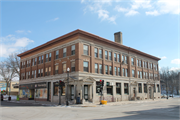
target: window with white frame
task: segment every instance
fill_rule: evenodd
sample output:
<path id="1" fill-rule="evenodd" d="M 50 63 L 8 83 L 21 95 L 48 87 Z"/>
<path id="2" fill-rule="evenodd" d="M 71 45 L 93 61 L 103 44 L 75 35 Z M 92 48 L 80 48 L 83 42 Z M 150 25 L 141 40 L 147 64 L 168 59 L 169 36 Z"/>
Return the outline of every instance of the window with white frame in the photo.
<path id="1" fill-rule="evenodd" d="M 95 73 L 98 73 L 98 65 L 99 64 L 95 63 Z"/>
<path id="2" fill-rule="evenodd" d="M 63 73 L 66 73 L 66 63 L 64 63 L 63 66 Z"/>
<path id="3" fill-rule="evenodd" d="M 84 72 L 89 72 L 89 62 L 84 61 L 83 64 Z"/>
<path id="4" fill-rule="evenodd" d="M 97 59 L 98 55 L 98 49 L 96 48 L 94 48 L 94 55 Z"/>
<path id="5" fill-rule="evenodd" d="M 135 77 L 135 70 L 132 70 L 132 77 Z"/>
<path id="6" fill-rule="evenodd" d="M 71 55 L 75 55 L 75 45 L 72 45 L 71 48 Z"/>
<path id="7" fill-rule="evenodd" d="M 66 48 L 63 48 L 63 57 L 66 57 Z"/>
<path id="8" fill-rule="evenodd" d="M 114 67 L 115 71 L 114 69 L 114 74 L 117 75 L 117 67 Z"/>
<path id="9" fill-rule="evenodd" d="M 108 74 L 108 67 L 109 66 L 105 65 L 105 73 Z"/>
<path id="10" fill-rule="evenodd" d="M 117 54 L 117 62 L 120 62 L 120 56 L 121 55 Z"/>
<path id="11" fill-rule="evenodd" d="M 58 74 L 58 65 L 55 65 L 55 74 Z"/>
<path id="12" fill-rule="evenodd" d="M 117 61 L 117 55 L 118 54 L 114 53 L 114 61 Z"/>
<path id="13" fill-rule="evenodd" d="M 49 53 L 49 61 L 51 61 L 51 53 Z"/>
<path id="14" fill-rule="evenodd" d="M 48 62 L 48 54 L 46 54 L 46 62 Z"/>
<path id="15" fill-rule="evenodd" d="M 105 59 L 108 59 L 108 51 L 105 51 Z"/>
<path id="16" fill-rule="evenodd" d="M 109 60 L 112 60 L 112 52 L 109 51 Z"/>
<path id="17" fill-rule="evenodd" d="M 103 73 L 102 70 L 102 64 L 99 64 L 99 73 L 102 74 Z"/>
<path id="18" fill-rule="evenodd" d="M 57 50 L 56 53 L 55 59 L 58 59 L 59 57 L 59 50 Z"/>
<path id="19" fill-rule="evenodd" d="M 99 49 L 99 58 L 102 58 L 102 49 Z"/>
<path id="20" fill-rule="evenodd" d="M 88 46 L 87 45 L 83 45 L 83 54 L 85 55 L 89 55 L 88 52 Z"/>
<path id="21" fill-rule="evenodd" d="M 72 62 L 71 63 L 71 72 L 75 72 L 75 61 L 74 61 Z"/>
<path id="22" fill-rule="evenodd" d="M 112 67 L 110 65 L 109 68 L 110 75 L 114 75 L 112 73 Z"/>
<path id="23" fill-rule="evenodd" d="M 118 75 L 121 76 L 120 69 L 120 67 L 118 67 Z"/>
<path id="24" fill-rule="evenodd" d="M 41 56 L 39 56 L 39 60 L 38 64 L 41 64 Z"/>

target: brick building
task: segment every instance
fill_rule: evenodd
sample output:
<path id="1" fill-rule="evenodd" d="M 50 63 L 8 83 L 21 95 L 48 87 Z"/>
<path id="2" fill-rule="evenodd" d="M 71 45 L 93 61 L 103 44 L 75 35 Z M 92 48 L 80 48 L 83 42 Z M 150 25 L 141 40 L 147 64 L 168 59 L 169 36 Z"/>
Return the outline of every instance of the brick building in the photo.
<path id="1" fill-rule="evenodd" d="M 21 59 L 21 65 L 19 86 L 20 90 L 20 99 L 29 99 L 44 100 L 58 103 L 59 99 L 58 86 L 59 79 L 65 83 L 61 90 L 62 91 L 61 98 L 61 102 L 64 104 L 67 98 L 70 103 L 76 103 L 76 99 L 80 98 L 81 104 L 87 101 L 95 103 L 99 102 L 100 98 L 99 83 L 100 79 L 105 81 L 103 88 L 103 98 L 109 102 L 116 102 L 125 100 L 140 99 L 152 99 L 153 97 L 157 99 L 160 98 L 160 84 L 158 68 L 158 61 L 161 59 L 129 47 L 123 45 L 122 37 L 122 33 L 120 32 L 114 34 L 115 42 L 108 40 L 84 31 L 78 29 L 48 42 L 18 55 Z M 69 76 L 69 84 L 67 87 L 67 68 L 70 68 Z"/>

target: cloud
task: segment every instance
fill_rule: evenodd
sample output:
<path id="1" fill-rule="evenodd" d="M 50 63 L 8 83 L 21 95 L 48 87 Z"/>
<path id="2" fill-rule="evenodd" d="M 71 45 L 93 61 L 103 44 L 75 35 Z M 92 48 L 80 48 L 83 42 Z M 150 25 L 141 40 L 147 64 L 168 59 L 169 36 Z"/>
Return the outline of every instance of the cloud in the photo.
<path id="1" fill-rule="evenodd" d="M 179 4 L 180 3 L 179 0 L 130 0 L 125 2 L 122 0 L 81 0 L 81 4 L 84 4 L 85 6 L 84 11 L 86 14 L 88 10 L 89 11 L 97 14 L 99 19 L 104 20 L 106 20 L 113 23 L 116 23 L 117 14 L 116 12 L 120 13 L 121 12 L 126 16 L 134 16 L 140 14 L 142 12 L 149 16 L 152 15 L 152 16 L 156 16 L 164 14 L 178 14 L 180 13 Z M 112 11 L 113 10 L 115 11 Z"/>
<path id="2" fill-rule="evenodd" d="M 175 67 L 177 68 L 173 67 L 169 70 L 172 71 L 180 71 L 180 68 Z"/>
<path id="3" fill-rule="evenodd" d="M 27 46 L 29 44 L 34 42 L 35 41 L 28 39 L 30 38 L 25 37 L 19 38 L 13 35 L 7 35 L 9 36 L 1 37 L 0 38 L 1 43 L 0 46 L 1 50 L 0 57 L 8 57 L 8 55 L 14 52 L 15 52 L 23 47 L 23 48 Z"/>
<path id="4" fill-rule="evenodd" d="M 60 18 L 58 17 L 55 18 L 47 21 L 47 22 L 51 22 L 56 21 Z"/>
<path id="5" fill-rule="evenodd" d="M 170 63 L 175 64 L 180 64 L 180 59 L 175 59 L 170 61 L 172 62 Z"/>
<path id="6" fill-rule="evenodd" d="M 15 33 L 22 34 L 23 33 L 24 34 L 31 33 L 31 31 L 30 30 L 24 31 L 26 30 L 18 30 L 14 32 L 17 32 Z"/>
<path id="7" fill-rule="evenodd" d="M 139 12 L 134 10 L 130 10 L 124 15 L 129 16 L 135 16 L 133 15 L 139 14 Z"/>
<path id="8" fill-rule="evenodd" d="M 168 57 L 164 56 L 162 57 L 160 58 L 162 59 L 166 59 Z"/>
<path id="9" fill-rule="evenodd" d="M 152 11 L 146 12 L 145 11 L 146 15 L 152 15 L 156 16 L 160 14 L 157 10 Z"/>

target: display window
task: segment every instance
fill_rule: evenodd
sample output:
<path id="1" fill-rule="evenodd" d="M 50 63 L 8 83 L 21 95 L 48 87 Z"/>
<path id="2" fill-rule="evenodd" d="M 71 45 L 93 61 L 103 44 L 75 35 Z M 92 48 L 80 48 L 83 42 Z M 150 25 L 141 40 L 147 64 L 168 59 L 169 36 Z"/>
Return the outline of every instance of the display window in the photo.
<path id="1" fill-rule="evenodd" d="M 36 89 L 35 92 L 35 98 L 47 98 L 47 88 L 44 88 L 40 89 Z"/>
<path id="2" fill-rule="evenodd" d="M 20 98 L 30 98 L 30 94 L 29 89 L 20 89 L 19 93 L 20 91 Z"/>

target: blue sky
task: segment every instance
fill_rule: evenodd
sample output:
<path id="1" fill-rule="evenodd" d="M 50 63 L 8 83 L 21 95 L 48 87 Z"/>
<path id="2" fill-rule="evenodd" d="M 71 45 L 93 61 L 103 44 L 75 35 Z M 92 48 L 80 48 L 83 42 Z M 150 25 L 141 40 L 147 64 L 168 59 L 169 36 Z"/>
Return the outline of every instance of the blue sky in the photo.
<path id="1" fill-rule="evenodd" d="M 80 29 L 91 33 L 110 40 L 114 41 L 114 33 L 120 31 L 123 33 L 123 44 L 136 49 L 160 58 L 162 59 L 159 62 L 160 67 L 169 67 L 174 70 L 176 69 L 180 69 L 180 39 L 179 35 L 180 21 L 179 17 L 180 13 L 180 4 L 179 0 L 95 0 L 65 0 L 48 0 L 36 0 L 27 1 L 22 0 L 16 1 L 6 0 L 1 0 L 0 6 L 1 10 L 1 18 L 0 24 L 1 28 L 0 37 L 0 53 L 1 61 L 5 59 L 9 54 L 23 48 L 31 49 L 53 39 L 75 30 Z"/>

